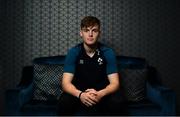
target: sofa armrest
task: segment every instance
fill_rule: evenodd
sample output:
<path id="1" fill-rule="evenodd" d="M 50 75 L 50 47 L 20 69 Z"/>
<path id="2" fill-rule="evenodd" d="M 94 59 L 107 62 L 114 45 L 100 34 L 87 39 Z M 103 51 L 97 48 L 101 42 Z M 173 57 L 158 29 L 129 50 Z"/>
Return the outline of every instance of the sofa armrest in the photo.
<path id="1" fill-rule="evenodd" d="M 23 105 L 32 99 L 33 93 L 33 84 L 32 82 L 29 86 L 25 87 L 18 87 L 14 89 L 8 89 L 5 94 L 6 96 L 6 114 L 11 115 L 19 115 L 19 111 Z"/>
<path id="2" fill-rule="evenodd" d="M 18 97 L 19 93 L 19 90 L 20 92 L 19 88 L 15 88 L 17 89 L 10 89 L 6 90 L 5 95 L 5 101 L 6 105 L 5 103 L 6 108 L 5 106 L 5 111 L 6 115 L 18 115 L 18 111 L 20 108 Z"/>
<path id="3" fill-rule="evenodd" d="M 147 88 L 147 98 L 151 100 L 153 102 L 157 104 L 161 107 L 162 111 L 161 109 L 161 115 L 175 115 L 176 100 L 175 97 L 176 97 L 174 92 L 172 90 L 161 85 L 152 85 L 149 83 L 148 82 L 146 86 Z"/>
<path id="4" fill-rule="evenodd" d="M 33 87 L 33 83 L 31 83 L 28 87 L 21 89 L 20 93 L 19 94 L 20 106 L 22 106 L 33 98 L 33 90 L 34 92 Z"/>

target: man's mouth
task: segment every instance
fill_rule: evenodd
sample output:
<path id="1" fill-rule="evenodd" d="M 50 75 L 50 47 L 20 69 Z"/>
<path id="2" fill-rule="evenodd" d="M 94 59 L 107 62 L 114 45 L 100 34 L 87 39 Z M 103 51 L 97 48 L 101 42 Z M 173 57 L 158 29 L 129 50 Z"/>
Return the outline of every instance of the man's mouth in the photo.
<path id="1" fill-rule="evenodd" d="M 95 39 L 91 38 L 87 38 L 88 41 L 93 41 Z"/>

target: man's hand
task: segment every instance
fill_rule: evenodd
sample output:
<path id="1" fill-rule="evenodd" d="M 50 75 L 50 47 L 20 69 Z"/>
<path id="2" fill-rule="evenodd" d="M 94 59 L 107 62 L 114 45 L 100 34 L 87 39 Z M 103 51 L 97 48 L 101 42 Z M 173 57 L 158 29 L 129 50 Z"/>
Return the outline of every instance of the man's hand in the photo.
<path id="1" fill-rule="evenodd" d="M 95 105 L 98 101 L 96 98 L 96 91 L 95 90 L 91 91 L 93 90 L 89 91 L 91 90 L 87 90 L 81 94 L 80 98 L 81 102 L 87 106 L 88 107 Z"/>
<path id="2" fill-rule="evenodd" d="M 94 89 L 87 89 L 86 91 L 82 93 L 80 99 L 82 103 L 89 107 L 90 106 L 92 106 L 98 103 L 102 98 L 104 96 L 102 92 L 101 91 L 97 91 Z"/>
<path id="3" fill-rule="evenodd" d="M 94 89 L 88 89 L 85 91 L 88 91 L 91 95 L 95 96 L 96 102 L 97 104 L 102 98 L 103 96 L 104 98 L 104 95 L 102 91 L 100 90 L 101 91 L 97 91 Z"/>

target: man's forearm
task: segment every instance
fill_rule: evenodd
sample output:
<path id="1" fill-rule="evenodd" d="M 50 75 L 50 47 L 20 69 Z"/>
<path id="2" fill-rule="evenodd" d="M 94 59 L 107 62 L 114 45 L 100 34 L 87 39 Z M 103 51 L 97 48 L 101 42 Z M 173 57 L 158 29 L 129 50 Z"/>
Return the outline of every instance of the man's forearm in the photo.
<path id="1" fill-rule="evenodd" d="M 119 81 L 119 74 L 118 73 L 114 73 L 109 75 L 108 74 L 109 85 L 107 85 L 104 89 L 100 90 L 100 94 L 104 96 L 107 95 L 111 94 L 112 93 L 113 93 L 118 90 L 120 84 Z"/>
<path id="2" fill-rule="evenodd" d="M 63 73 L 62 85 L 63 91 L 76 97 L 78 97 L 81 91 L 79 90 L 71 83 L 74 77 L 75 76 L 71 73 Z"/>
<path id="3" fill-rule="evenodd" d="M 69 83 L 69 84 L 64 85 L 63 87 L 63 91 L 76 97 L 79 97 L 79 95 L 81 92 L 81 91 L 77 89 L 74 85 Z"/>
<path id="4" fill-rule="evenodd" d="M 103 97 L 112 93 L 113 93 L 118 90 L 119 86 L 118 84 L 114 85 L 115 84 L 110 84 L 106 86 L 107 87 L 99 91 L 99 92 Z"/>

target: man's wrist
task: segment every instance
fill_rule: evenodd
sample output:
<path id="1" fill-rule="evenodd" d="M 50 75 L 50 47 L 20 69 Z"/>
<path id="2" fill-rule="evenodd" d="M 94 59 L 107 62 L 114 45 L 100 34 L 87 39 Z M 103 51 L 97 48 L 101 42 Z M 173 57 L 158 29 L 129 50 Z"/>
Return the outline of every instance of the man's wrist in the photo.
<path id="1" fill-rule="evenodd" d="M 83 92 L 82 90 L 79 94 L 78 98 L 80 99 L 81 96 Z"/>
<path id="2" fill-rule="evenodd" d="M 107 95 L 106 91 L 105 90 L 101 90 L 100 92 L 99 90 L 100 95 L 103 97 Z"/>

